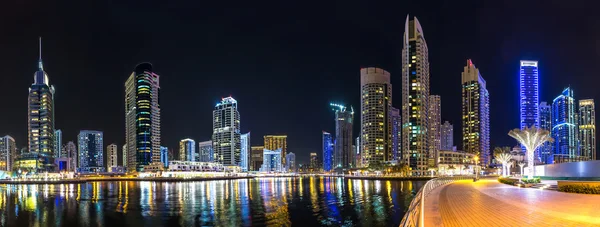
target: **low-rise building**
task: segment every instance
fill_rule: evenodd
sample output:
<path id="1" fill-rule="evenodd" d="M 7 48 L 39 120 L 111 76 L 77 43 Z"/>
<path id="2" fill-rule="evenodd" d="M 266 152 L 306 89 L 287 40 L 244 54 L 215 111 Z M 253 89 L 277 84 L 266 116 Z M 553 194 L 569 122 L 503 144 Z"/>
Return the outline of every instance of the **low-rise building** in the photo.
<path id="1" fill-rule="evenodd" d="M 184 161 L 169 161 L 168 171 L 191 171 L 214 172 L 225 172 L 226 168 L 221 164 L 213 162 L 204 162 Z"/>
<path id="2" fill-rule="evenodd" d="M 467 153 L 463 151 L 451 150 L 442 150 L 439 152 L 438 169 L 438 175 L 458 175 L 473 174 L 476 166 L 475 159 L 474 161 L 475 154 Z"/>

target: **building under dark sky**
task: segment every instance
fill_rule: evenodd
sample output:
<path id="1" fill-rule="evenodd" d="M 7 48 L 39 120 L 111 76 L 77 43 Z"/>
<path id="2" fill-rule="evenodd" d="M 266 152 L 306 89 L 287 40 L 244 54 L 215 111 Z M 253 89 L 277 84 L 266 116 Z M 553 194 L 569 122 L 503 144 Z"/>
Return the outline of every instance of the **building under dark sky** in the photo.
<path id="1" fill-rule="evenodd" d="M 360 67 L 380 67 L 390 72 L 392 85 L 400 83 L 402 38 L 407 13 L 418 17 L 426 35 L 429 52 L 431 93 L 441 95 L 442 120 L 448 120 L 455 125 L 455 141 L 460 141 L 461 91 L 460 73 L 466 59 L 472 59 L 486 80 L 490 96 L 491 146 L 514 146 L 517 142 L 507 135 L 508 130 L 519 127 L 519 108 L 518 96 L 519 60 L 539 60 L 540 101 L 550 101 L 569 85 L 577 95 L 575 99 L 593 98 L 598 100 L 599 94 L 597 73 L 600 68 L 600 16 L 595 12 L 599 5 L 594 1 L 582 1 L 577 4 L 561 1 L 433 1 L 242 1 L 238 2 L 146 1 L 106 2 L 74 1 L 70 3 L 41 1 L 11 1 L 0 6 L 0 95 L 2 102 L 0 109 L 0 135 L 9 134 L 15 138 L 19 148 L 27 145 L 27 94 L 37 67 L 38 52 L 37 39 L 42 35 L 44 42 L 44 68 L 56 89 L 55 98 L 56 128 L 62 129 L 64 142 L 76 140 L 77 133 L 83 129 L 103 131 L 105 144 L 116 143 L 121 147 L 125 141 L 124 100 L 124 83 L 134 67 L 141 62 L 152 62 L 155 72 L 161 76 L 161 136 L 164 147 L 177 147 L 178 140 L 189 137 L 199 141 L 209 140 L 212 133 L 212 108 L 221 98 L 231 95 L 239 102 L 242 131 L 252 131 L 253 139 L 268 134 L 288 134 L 288 150 L 298 155 L 298 163 L 306 163 L 310 152 L 321 153 L 322 131 L 335 131 L 328 102 L 338 102 L 360 107 Z M 399 108 L 401 102 L 399 89 L 393 95 L 393 106 Z M 250 142 L 256 146 L 263 142 L 260 138 Z M 354 134 L 358 135 L 359 124 L 355 124 Z"/>

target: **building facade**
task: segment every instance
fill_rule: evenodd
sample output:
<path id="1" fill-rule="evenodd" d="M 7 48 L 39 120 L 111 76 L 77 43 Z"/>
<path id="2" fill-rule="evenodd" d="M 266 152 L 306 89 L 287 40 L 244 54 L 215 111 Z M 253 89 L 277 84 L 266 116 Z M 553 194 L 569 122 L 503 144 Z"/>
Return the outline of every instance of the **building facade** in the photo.
<path id="1" fill-rule="evenodd" d="M 317 169 L 320 167 L 318 159 L 317 153 L 310 153 L 310 168 Z"/>
<path id="2" fill-rule="evenodd" d="M 212 145 L 213 145 L 211 140 L 207 141 L 199 142 L 198 145 L 199 150 L 198 151 L 199 156 L 197 160 L 195 161 L 206 162 L 213 162 L 214 158 L 214 155 Z"/>
<path id="3" fill-rule="evenodd" d="M 240 138 L 241 149 L 241 159 L 240 166 L 241 170 L 245 172 L 249 170 L 249 162 L 251 150 L 250 151 L 251 147 L 250 141 L 251 137 L 250 136 L 250 132 L 244 134 L 242 134 Z"/>
<path id="4" fill-rule="evenodd" d="M 276 150 L 272 150 L 264 149 L 263 154 L 263 163 L 260 169 L 261 172 L 283 172 L 284 168 L 282 159 L 282 149 L 280 148 Z"/>
<path id="5" fill-rule="evenodd" d="M 127 162 L 126 166 L 129 170 L 144 171 L 144 167 L 149 165 L 153 162 L 160 162 L 160 148 L 161 142 L 159 92 L 160 88 L 159 79 L 159 75 L 153 72 L 152 64 L 148 63 L 141 63 L 136 66 L 134 70 L 125 83 L 125 110 L 127 157 Z"/>
<path id="6" fill-rule="evenodd" d="M 290 152 L 287 154 L 286 155 L 286 171 L 289 172 L 297 172 L 296 158 L 294 153 Z"/>
<path id="7" fill-rule="evenodd" d="M 526 127 L 535 127 L 539 128 L 539 114 L 538 110 L 539 98 L 538 61 L 521 60 L 520 63 L 520 129 L 524 129 Z"/>
<path id="8" fill-rule="evenodd" d="M 168 147 L 161 146 L 160 148 L 161 152 L 160 158 L 161 162 L 165 168 L 167 168 L 169 163 L 169 152 Z"/>
<path id="9" fill-rule="evenodd" d="M 287 135 L 265 135 L 264 138 L 264 144 L 265 149 L 270 150 L 276 150 L 281 148 L 282 150 L 282 165 L 285 166 L 285 160 L 286 162 L 285 156 L 287 152 Z"/>
<path id="10" fill-rule="evenodd" d="M 111 172 L 113 167 L 117 167 L 118 165 L 118 157 L 117 153 L 118 153 L 116 144 L 111 144 L 107 146 L 107 164 L 106 166 L 108 171 Z"/>
<path id="11" fill-rule="evenodd" d="M 414 175 L 426 175 L 429 162 L 429 142 L 431 138 L 428 133 L 430 129 L 429 122 L 429 114 L 428 110 L 429 106 L 430 78 L 428 54 L 428 48 L 424 36 L 423 30 L 417 18 L 410 19 L 408 15 L 405 24 L 405 29 L 403 37 L 402 62 L 402 123 L 403 127 L 402 134 L 403 138 L 402 143 L 403 161 L 411 167 Z"/>
<path id="12" fill-rule="evenodd" d="M 453 150 L 443 150 L 439 152 L 438 169 L 438 174 L 442 176 L 462 175 L 469 174 L 473 174 L 477 167 L 474 158 L 476 154 Z"/>
<path id="13" fill-rule="evenodd" d="M 240 115 L 238 111 L 238 104 L 236 100 L 231 97 L 226 97 L 221 100 L 221 102 L 217 103 L 213 112 L 213 133 L 212 137 L 214 156 L 214 161 L 227 166 L 238 166 L 241 161 L 241 145 L 240 122 Z"/>
<path id="14" fill-rule="evenodd" d="M 54 126 L 55 122 L 54 107 L 54 97 L 55 91 L 54 86 L 50 85 L 48 74 L 44 70 L 41 54 L 41 37 L 39 43 L 39 52 L 38 69 L 34 75 L 34 82 L 29 89 L 28 100 L 28 152 L 37 154 L 42 159 L 41 168 L 47 171 L 54 171 L 54 163 L 53 159 L 57 156 L 55 149 L 55 141 Z"/>
<path id="15" fill-rule="evenodd" d="M 401 113 L 399 109 L 392 107 L 391 111 L 392 125 L 392 135 L 391 139 L 392 147 L 392 160 L 401 160 L 402 156 L 401 152 L 402 146 L 401 147 L 402 136 L 401 138 L 402 128 Z M 358 142 L 356 143 L 359 144 Z M 358 137 L 357 140 L 358 141 Z"/>
<path id="16" fill-rule="evenodd" d="M 8 135 L 7 135 L 3 137 L 0 137 L 0 171 L 13 171 L 14 162 L 15 162 L 17 154 L 16 142 L 15 142 L 14 138 Z"/>
<path id="17" fill-rule="evenodd" d="M 333 137 L 330 133 L 323 131 L 322 134 L 322 139 L 323 163 L 322 165 L 323 171 L 329 171 L 333 170 L 333 153 L 334 148 Z"/>
<path id="18" fill-rule="evenodd" d="M 54 131 L 55 139 L 54 143 L 55 142 L 54 146 L 55 156 L 54 158 L 61 158 L 63 153 L 62 152 L 62 131 L 59 129 Z"/>
<path id="19" fill-rule="evenodd" d="M 540 128 L 548 131 L 552 133 L 552 123 L 551 114 L 552 110 L 551 105 L 548 105 L 547 102 L 541 102 L 539 105 L 539 124 Z M 535 156 L 538 162 L 544 164 L 553 164 L 552 158 L 553 154 L 553 143 L 549 142 L 545 142 L 537 151 Z"/>
<path id="20" fill-rule="evenodd" d="M 124 144 L 122 148 L 122 166 L 126 168 L 127 168 L 127 164 L 128 156 L 127 152 L 128 152 L 127 144 Z"/>
<path id="21" fill-rule="evenodd" d="M 491 159 L 490 147 L 489 99 L 489 94 L 486 88 L 486 83 L 479 71 L 475 66 L 469 58 L 462 74 L 462 122 L 463 128 L 462 130 L 463 150 L 468 153 L 479 155 L 480 165 L 486 166 L 490 165 Z"/>
<path id="22" fill-rule="evenodd" d="M 83 130 L 79 132 L 78 140 L 79 164 L 78 168 L 78 172 L 88 173 L 91 172 L 104 172 L 105 168 L 104 169 L 103 132 L 99 131 L 87 130 Z"/>
<path id="23" fill-rule="evenodd" d="M 361 156 L 363 167 L 367 167 L 371 162 L 378 162 L 382 163 L 393 159 L 392 148 L 392 121 L 391 117 L 392 89 L 389 72 L 379 68 L 361 68 L 361 122 Z M 323 157 L 324 161 L 326 157 Z"/>
<path id="24" fill-rule="evenodd" d="M 187 138 L 182 140 L 181 140 L 179 144 L 179 160 L 182 161 L 196 161 L 193 156 L 196 154 L 195 150 L 196 144 L 194 140 Z"/>
<path id="25" fill-rule="evenodd" d="M 79 157 L 76 144 L 72 141 L 68 141 L 64 148 L 67 155 L 67 159 L 68 157 L 70 161 L 71 162 L 69 166 L 69 171 L 74 172 L 77 170 L 79 159 Z"/>
<path id="26" fill-rule="evenodd" d="M 579 138 L 581 150 L 581 155 L 588 158 L 590 160 L 596 160 L 596 145 L 595 122 L 595 107 L 593 99 L 583 99 L 579 101 Z"/>
<path id="27" fill-rule="evenodd" d="M 580 156 L 577 132 L 578 134 L 578 122 L 575 108 L 575 102 L 573 90 L 571 88 L 567 88 L 562 91 L 562 93 L 553 100 L 552 111 L 551 118 L 552 116 L 552 136 L 554 139 L 554 151 L 553 158 L 554 163 L 558 163 L 580 161 L 582 157 Z"/>
<path id="28" fill-rule="evenodd" d="M 451 124 L 447 121 L 445 121 L 441 126 L 441 136 L 440 134 L 441 139 L 440 150 L 453 150 L 454 145 L 453 134 L 453 125 Z"/>
<path id="29" fill-rule="evenodd" d="M 429 108 L 428 112 L 429 116 L 429 124 L 430 130 L 429 132 L 430 140 L 429 161 L 428 166 L 437 166 L 438 155 L 441 148 L 441 97 L 438 95 L 429 95 Z"/>
<path id="30" fill-rule="evenodd" d="M 332 166 L 332 168 L 355 168 L 355 155 L 352 144 L 354 139 L 352 134 L 353 130 L 353 122 L 354 112 L 352 107 L 348 110 L 345 106 L 336 104 L 330 104 L 334 109 L 335 113 L 336 131 L 334 147 L 334 156 Z"/>
<path id="31" fill-rule="evenodd" d="M 263 156 L 264 146 L 252 146 L 251 149 L 251 156 L 250 167 L 250 171 L 259 171 L 263 163 Z"/>

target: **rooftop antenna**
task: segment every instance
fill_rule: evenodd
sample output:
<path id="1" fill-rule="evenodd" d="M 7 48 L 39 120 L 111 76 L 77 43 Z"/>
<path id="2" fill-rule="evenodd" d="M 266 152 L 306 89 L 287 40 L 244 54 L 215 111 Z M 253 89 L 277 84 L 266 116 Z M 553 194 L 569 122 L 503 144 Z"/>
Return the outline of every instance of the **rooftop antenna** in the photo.
<path id="1" fill-rule="evenodd" d="M 40 35 L 39 40 L 39 57 L 38 64 L 39 70 L 43 71 L 42 56 L 42 39 Z"/>

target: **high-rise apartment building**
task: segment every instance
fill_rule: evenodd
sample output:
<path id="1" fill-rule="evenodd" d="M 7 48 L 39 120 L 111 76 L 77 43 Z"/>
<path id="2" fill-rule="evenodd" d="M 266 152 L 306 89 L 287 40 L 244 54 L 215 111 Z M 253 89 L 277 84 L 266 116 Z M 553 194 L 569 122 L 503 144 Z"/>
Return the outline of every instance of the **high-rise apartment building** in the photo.
<path id="1" fill-rule="evenodd" d="M 355 161 L 357 168 L 362 168 L 363 166 L 361 155 L 361 144 L 360 140 L 361 136 L 359 135 L 355 140 L 355 150 L 356 148 L 355 159 L 356 159 Z"/>
<path id="2" fill-rule="evenodd" d="M 99 131 L 87 130 L 81 130 L 78 137 L 79 153 L 79 164 L 78 168 L 79 172 L 104 172 L 103 140 L 103 132 Z"/>
<path id="3" fill-rule="evenodd" d="M 227 166 L 238 166 L 241 161 L 241 150 L 240 117 L 238 110 L 238 104 L 236 100 L 231 97 L 226 97 L 221 100 L 221 102 L 217 103 L 213 112 L 213 132 L 212 139 L 213 143 L 214 161 Z"/>
<path id="4" fill-rule="evenodd" d="M 287 135 L 265 135 L 264 138 L 264 145 L 265 149 L 270 150 L 276 150 L 280 148 L 282 149 L 282 154 L 281 160 L 282 158 L 282 165 L 285 166 L 285 160 L 286 162 L 285 156 L 287 152 Z"/>
<path id="5" fill-rule="evenodd" d="M 440 134 L 441 139 L 440 150 L 447 150 L 445 151 L 453 150 L 454 145 L 453 134 L 453 125 L 451 124 L 447 121 L 445 121 L 441 126 L 441 136 Z"/>
<path id="6" fill-rule="evenodd" d="M 595 122 L 595 107 L 593 99 L 583 99 L 579 101 L 579 139 L 581 150 L 581 156 L 587 157 L 587 159 L 592 160 L 596 160 L 596 145 Z"/>
<path id="7" fill-rule="evenodd" d="M 286 171 L 289 172 L 295 172 L 297 171 L 296 166 L 296 158 L 294 153 L 290 152 L 287 154 L 286 155 Z"/>
<path id="8" fill-rule="evenodd" d="M 208 140 L 210 141 L 206 141 L 200 142 L 198 143 L 199 151 L 198 149 L 199 158 L 195 161 L 206 162 L 213 162 L 214 158 L 213 150 L 212 145 L 213 147 L 212 141 Z M 262 148 L 261 151 L 262 153 Z"/>
<path id="9" fill-rule="evenodd" d="M 241 152 L 241 159 L 240 166 L 243 172 L 244 171 L 248 171 L 249 169 L 249 162 L 251 150 L 250 151 L 251 147 L 250 141 L 251 137 L 250 136 L 250 132 L 244 134 L 242 134 L 240 138 Z"/>
<path id="10" fill-rule="evenodd" d="M 320 165 L 319 165 L 317 153 L 310 153 L 310 167 L 314 169 L 319 168 Z"/>
<path id="11" fill-rule="evenodd" d="M 480 165 L 486 166 L 490 164 L 491 158 L 490 145 L 489 101 L 489 94 L 486 87 L 486 83 L 478 70 L 469 58 L 462 74 L 462 130 L 463 150 L 468 153 L 479 155 Z"/>
<path id="12" fill-rule="evenodd" d="M 335 113 L 336 131 L 334 149 L 334 157 L 333 161 L 332 168 L 355 168 L 355 155 L 352 144 L 354 139 L 352 134 L 353 130 L 353 122 L 354 112 L 352 107 L 349 109 L 342 105 L 336 104 L 330 104 L 334 109 Z"/>
<path id="13" fill-rule="evenodd" d="M 391 111 L 392 127 L 392 160 L 397 160 L 397 161 L 401 160 L 402 155 L 401 153 L 402 145 L 401 147 L 402 136 L 401 138 L 402 128 L 401 113 L 399 109 L 392 107 Z M 358 137 L 357 140 L 358 142 Z"/>
<path id="14" fill-rule="evenodd" d="M 55 91 L 54 87 L 50 84 L 48 75 L 44 70 L 42 61 L 41 38 L 39 39 L 39 52 L 38 69 L 34 75 L 34 82 L 29 89 L 28 102 L 28 143 L 29 153 L 39 154 L 39 157 L 43 160 L 42 163 L 41 168 L 47 171 L 54 171 L 54 163 L 53 159 L 57 155 L 55 150 L 54 119 L 54 97 Z"/>
<path id="15" fill-rule="evenodd" d="M 578 134 L 578 119 L 576 114 L 574 94 L 572 88 L 567 88 L 562 91 L 562 93 L 553 100 L 551 118 L 552 116 L 552 136 L 554 139 L 554 148 L 553 159 L 554 163 L 561 163 L 585 160 L 580 156 L 577 132 Z"/>
<path id="16" fill-rule="evenodd" d="M 122 166 L 127 167 L 128 155 L 128 151 L 127 144 L 124 144 L 122 148 Z"/>
<path id="17" fill-rule="evenodd" d="M 538 61 L 521 60 L 520 63 L 520 128 L 523 129 L 526 127 L 535 127 L 539 128 L 539 111 L 538 107 L 539 101 L 539 91 L 538 68 Z"/>
<path id="18" fill-rule="evenodd" d="M 54 158 L 62 158 L 62 131 L 59 129 L 54 131 L 55 139 L 54 143 L 55 142 L 54 146 L 55 156 Z"/>
<path id="19" fill-rule="evenodd" d="M 548 105 L 547 102 L 541 102 L 539 105 L 539 124 L 540 128 L 548 131 L 552 133 L 552 123 L 551 114 L 552 110 L 551 105 Z M 553 143 L 549 142 L 545 142 L 537 151 L 535 156 L 540 163 L 547 164 L 552 164 L 553 148 Z"/>
<path id="20" fill-rule="evenodd" d="M 0 137 L 0 171 L 13 171 L 13 168 L 17 153 L 17 150 L 15 140 L 11 136 L 7 135 L 3 137 Z"/>
<path id="21" fill-rule="evenodd" d="M 361 156 L 363 167 L 367 167 L 371 162 L 378 162 L 382 163 L 393 159 L 392 148 L 392 120 L 391 116 L 392 105 L 392 86 L 390 82 L 390 73 L 380 68 L 361 68 L 361 122 Z"/>
<path id="22" fill-rule="evenodd" d="M 132 73 L 125 83 L 125 114 L 126 128 L 127 162 L 126 166 L 129 170 L 144 171 L 144 167 L 148 166 L 153 162 L 160 162 L 160 148 L 161 142 L 159 92 L 160 87 L 159 82 L 159 75 L 153 72 L 152 64 L 148 63 L 142 63 L 137 65 Z"/>
<path id="23" fill-rule="evenodd" d="M 323 159 L 323 163 L 322 168 L 323 166 L 323 171 L 329 171 L 333 170 L 333 150 L 334 148 L 333 137 L 330 133 L 323 131 L 322 134 L 322 145 L 323 145 L 322 149 Z"/>
<path id="24" fill-rule="evenodd" d="M 414 175 L 426 175 L 429 162 L 429 142 L 431 139 L 428 133 L 430 129 L 428 107 L 429 109 L 430 77 L 428 54 L 428 47 L 424 37 L 423 30 L 417 18 L 411 18 L 407 16 L 405 24 L 405 29 L 403 37 L 402 62 L 402 123 L 403 129 L 402 131 L 403 161 L 411 167 Z"/>
<path id="25" fill-rule="evenodd" d="M 262 166 L 263 160 L 263 156 L 264 146 L 252 146 L 251 149 L 251 156 L 250 167 L 250 171 L 259 171 L 261 166 Z"/>
<path id="26" fill-rule="evenodd" d="M 429 163 L 427 163 L 431 166 L 437 166 L 439 159 L 439 152 L 441 148 L 441 97 L 438 95 L 429 95 L 429 108 L 428 112 L 429 116 L 429 125 L 430 129 L 429 134 L 430 138 Z"/>
<path id="27" fill-rule="evenodd" d="M 264 149 L 263 154 L 263 163 L 260 169 L 261 172 L 283 172 L 285 166 L 281 163 L 285 162 L 281 160 L 282 158 L 282 149 L 280 148 L 276 150 L 272 150 Z"/>
<path id="28" fill-rule="evenodd" d="M 79 160 L 79 156 L 77 150 L 77 148 L 76 144 L 72 141 L 68 141 L 64 148 L 67 156 L 65 157 L 70 158 L 69 172 L 70 171 L 72 171 L 73 172 L 77 170 Z"/>
<path id="29" fill-rule="evenodd" d="M 179 156 L 181 161 L 195 161 L 194 155 L 196 154 L 195 150 L 196 144 L 194 140 L 188 138 L 180 141 L 179 150 Z"/>
<path id="30" fill-rule="evenodd" d="M 162 164 L 163 162 L 163 166 L 167 169 L 169 160 L 173 160 L 171 159 L 169 159 L 169 154 L 168 147 L 161 146 L 160 149 L 160 159 Z"/>
<path id="31" fill-rule="evenodd" d="M 118 165 L 117 145 L 115 144 L 111 144 L 107 146 L 107 165 L 106 165 L 108 172 L 112 172 L 112 168 L 115 167 L 119 166 Z"/>

